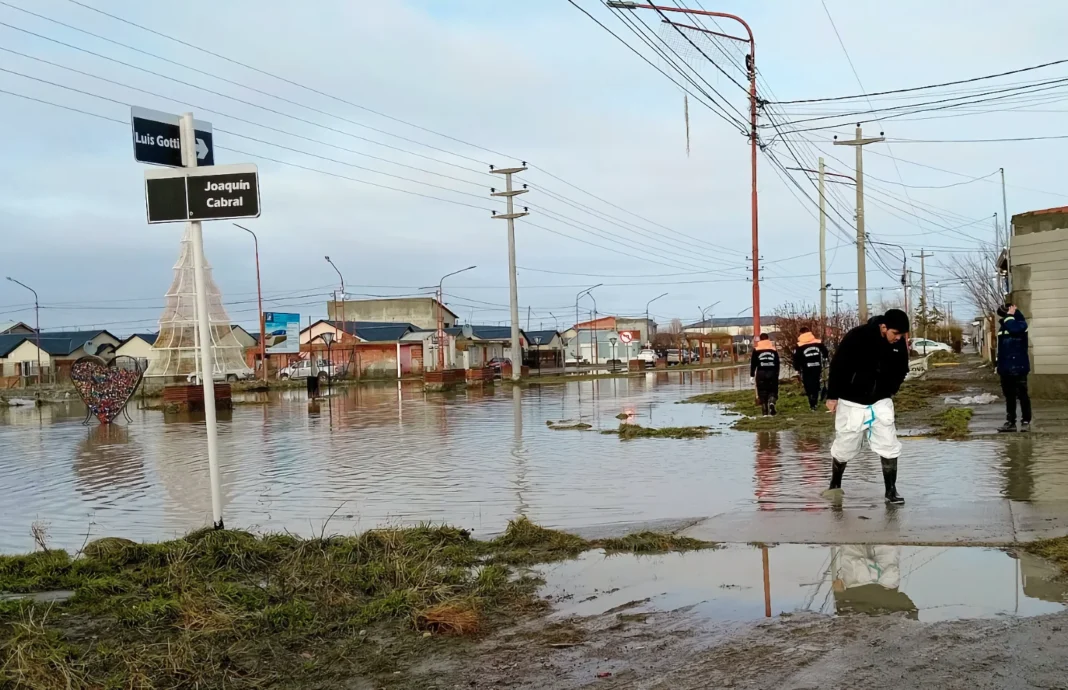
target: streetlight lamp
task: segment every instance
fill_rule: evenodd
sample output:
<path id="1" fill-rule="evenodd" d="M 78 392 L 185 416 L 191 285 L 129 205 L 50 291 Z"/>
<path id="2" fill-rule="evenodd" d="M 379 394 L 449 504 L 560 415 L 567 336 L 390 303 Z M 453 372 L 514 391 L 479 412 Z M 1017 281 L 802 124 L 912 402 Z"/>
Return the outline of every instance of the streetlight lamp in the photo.
<path id="1" fill-rule="evenodd" d="M 7 275 L 7 280 L 21 286 L 34 294 L 35 302 L 34 306 L 35 310 L 35 336 L 37 352 L 37 370 L 36 383 L 38 391 L 38 396 L 40 395 L 41 377 L 41 355 L 40 336 L 39 313 L 39 301 L 38 296 L 35 290 L 27 285 Z"/>
<path id="2" fill-rule="evenodd" d="M 603 285 L 603 282 L 581 291 L 576 294 L 575 303 L 576 315 L 575 326 L 576 334 L 575 339 L 579 341 L 576 345 L 576 369 L 581 358 L 580 355 L 580 348 L 581 344 L 579 336 L 579 305 L 578 307 L 579 299 L 585 294 L 587 294 L 594 289 Z"/>
<path id="3" fill-rule="evenodd" d="M 759 272 L 757 166 L 758 139 L 757 130 L 757 114 L 758 102 L 756 85 L 755 42 L 752 30 L 744 20 L 733 14 L 703 10 L 688 9 L 676 6 L 662 6 L 638 3 L 625 0 L 609 0 L 607 4 L 609 8 L 633 10 L 647 9 L 656 11 L 666 23 L 679 31 L 683 29 L 711 34 L 743 43 L 749 43 L 749 52 L 745 62 L 749 84 L 750 117 L 751 199 L 752 269 L 753 321 L 754 335 L 760 331 Z M 734 20 L 743 26 L 747 34 L 746 38 L 723 34 L 694 26 L 673 23 L 666 18 L 665 11 L 690 15 L 717 17 Z"/>
<path id="4" fill-rule="evenodd" d="M 652 344 L 651 331 L 649 327 L 650 322 L 649 309 L 652 303 L 670 294 L 666 292 L 655 297 L 647 302 L 645 313 L 646 319 L 646 333 L 648 344 Z"/>
<path id="5" fill-rule="evenodd" d="M 344 304 L 345 294 L 344 279 L 340 271 L 329 256 L 324 256 L 325 260 L 331 265 L 338 274 L 341 284 L 341 292 L 342 310 L 344 313 Z M 342 312 L 342 318 L 338 319 L 337 310 L 337 296 L 335 292 L 335 312 L 334 314 L 335 320 L 345 321 L 344 314 Z"/>
<path id="6" fill-rule="evenodd" d="M 254 240 L 256 275 L 257 287 L 260 336 L 259 338 L 261 366 L 262 366 L 262 378 L 265 383 L 267 382 L 267 371 L 266 348 L 265 342 L 266 338 L 265 327 L 265 318 L 263 313 L 260 267 L 258 252 L 258 238 L 254 232 L 247 228 L 236 223 L 232 224 L 252 235 Z"/>
<path id="7" fill-rule="evenodd" d="M 597 334 L 598 330 L 596 324 L 598 310 L 596 300 L 592 293 L 592 288 L 585 293 L 593 302 L 594 307 L 593 310 L 591 323 L 593 338 L 593 345 L 594 365 L 596 366 L 599 361 L 599 342 Z"/>
<path id="8" fill-rule="evenodd" d="M 332 344 L 334 341 L 335 334 L 332 332 L 325 332 L 320 336 L 328 348 L 327 370 L 328 378 L 327 391 L 329 396 L 332 383 L 332 373 L 333 369 L 332 352 Z"/>
<path id="9" fill-rule="evenodd" d="M 702 317 L 702 329 L 706 321 L 705 314 L 719 304 L 722 300 L 719 300 L 704 308 L 698 307 L 701 311 Z M 711 321 L 708 322 L 709 336 L 713 329 L 713 325 Z M 711 352 L 708 353 L 711 355 Z"/>
<path id="10" fill-rule="evenodd" d="M 613 336 L 609 338 L 610 344 L 611 358 L 612 356 L 611 365 L 611 371 L 614 373 L 616 369 L 616 362 L 617 358 L 616 353 L 616 346 L 617 338 Z"/>
<path id="11" fill-rule="evenodd" d="M 437 335 L 438 341 L 438 366 L 439 370 L 443 371 L 445 367 L 444 352 L 444 328 L 443 305 L 443 282 L 445 278 L 477 268 L 477 266 L 473 265 L 468 267 L 446 274 L 440 279 L 437 288 L 437 309 L 438 317 L 437 321 L 438 325 Z"/>

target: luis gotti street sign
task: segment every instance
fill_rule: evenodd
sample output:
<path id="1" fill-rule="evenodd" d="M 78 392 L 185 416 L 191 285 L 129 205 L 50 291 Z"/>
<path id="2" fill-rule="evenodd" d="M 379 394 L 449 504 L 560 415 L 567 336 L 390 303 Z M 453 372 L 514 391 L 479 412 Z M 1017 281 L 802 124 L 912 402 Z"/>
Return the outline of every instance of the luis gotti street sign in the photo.
<path id="1" fill-rule="evenodd" d="M 260 213 L 260 204 L 257 167 L 253 164 L 230 165 L 166 170 L 145 170 L 147 216 L 149 223 L 175 222 L 194 220 L 220 220 L 258 217 Z"/>
<path id="2" fill-rule="evenodd" d="M 175 167 L 182 167 L 181 153 L 180 116 L 144 108 L 133 106 L 131 110 L 131 123 L 133 135 L 135 160 L 139 162 Z M 194 120 L 195 140 L 194 144 L 198 166 L 214 166 L 212 125 L 206 122 Z"/>

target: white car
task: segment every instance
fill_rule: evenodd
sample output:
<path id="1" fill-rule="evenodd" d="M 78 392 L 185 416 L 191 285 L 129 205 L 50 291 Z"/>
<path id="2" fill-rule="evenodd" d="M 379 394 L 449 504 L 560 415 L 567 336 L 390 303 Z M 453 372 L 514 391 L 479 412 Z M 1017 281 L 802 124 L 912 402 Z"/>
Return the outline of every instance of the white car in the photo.
<path id="1" fill-rule="evenodd" d="M 217 382 L 235 382 L 243 380 L 248 380 L 254 378 L 255 372 L 251 369 L 241 369 L 243 370 L 232 371 L 224 373 L 220 372 L 216 372 L 212 379 Z M 187 383 L 196 384 L 200 383 L 197 373 L 193 372 L 187 376 Z"/>
<path id="2" fill-rule="evenodd" d="M 646 348 L 641 350 L 635 358 L 649 364 L 655 364 L 657 357 L 655 350 Z"/>
<path id="3" fill-rule="evenodd" d="M 947 344 L 927 339 L 918 338 L 910 341 L 911 349 L 922 355 L 926 355 L 938 351 L 953 352 L 952 348 Z"/>
<path id="4" fill-rule="evenodd" d="M 310 360 L 300 360 L 282 369 L 279 373 L 280 379 L 297 379 L 312 377 L 312 364 Z M 327 377 L 335 377 L 340 373 L 338 369 L 335 365 L 328 365 L 325 360 L 319 360 L 318 365 L 318 376 L 324 379 Z"/>

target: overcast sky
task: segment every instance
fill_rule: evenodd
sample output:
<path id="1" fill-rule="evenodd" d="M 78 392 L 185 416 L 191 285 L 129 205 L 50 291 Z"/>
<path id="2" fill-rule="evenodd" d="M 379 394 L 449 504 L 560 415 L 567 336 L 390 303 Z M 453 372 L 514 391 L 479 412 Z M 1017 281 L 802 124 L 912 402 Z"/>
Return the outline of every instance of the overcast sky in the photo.
<path id="1" fill-rule="evenodd" d="M 132 159 L 129 104 L 175 113 L 191 110 L 216 127 L 216 163 L 257 163 L 261 173 L 262 217 L 246 223 L 259 234 L 266 308 L 320 318 L 338 277 L 322 257 L 328 253 L 341 269 L 349 295 L 412 295 L 449 272 L 475 263 L 478 268 L 446 282 L 447 302 L 464 320 L 494 324 L 508 319 L 506 224 L 489 216 L 503 204 L 490 199 L 487 166 L 529 161 L 531 216 L 516 222 L 522 324 L 566 327 L 574 321 L 576 292 L 593 284 L 599 313 L 644 313 L 647 300 L 668 291 L 650 310 L 659 319 L 696 320 L 713 301 L 715 316 L 736 316 L 752 304 L 746 269 L 750 249 L 749 156 L 746 138 L 692 99 L 690 105 L 691 154 L 687 157 L 682 91 L 565 0 L 419 0 L 285 2 L 188 0 L 180 5 L 119 0 L 83 0 L 87 4 L 294 82 L 286 83 L 62 0 L 4 0 L 0 10 L 0 45 L 39 60 L 0 51 L 0 89 L 111 118 L 103 119 L 0 93 L 6 137 L 0 176 L 0 272 L 32 285 L 41 296 L 43 328 L 102 326 L 119 335 L 155 329 L 178 253 L 182 224 L 146 225 L 142 165 Z M 1064 141 L 872 144 L 865 149 L 868 231 L 873 239 L 904 245 L 907 254 L 932 246 L 931 283 L 945 275 L 939 263 L 993 235 L 992 215 L 1002 209 L 999 177 L 946 187 L 1006 168 L 1009 214 L 1066 204 L 1061 171 Z M 1061 59 L 1068 5 L 1058 2 L 954 2 L 826 2 L 865 91 L 879 91 L 972 77 Z M 820 1 L 705 2 L 704 7 L 743 15 L 755 30 L 762 98 L 783 100 L 857 94 L 861 90 Z M 765 315 L 786 301 L 818 303 L 817 225 L 811 185 L 796 172 L 809 200 L 799 201 L 763 155 L 760 160 L 760 254 L 769 266 L 762 288 Z M 993 113 L 941 111 L 865 125 L 866 132 L 904 139 L 971 139 L 1067 134 L 1054 90 L 1043 101 Z M 232 319 L 256 330 L 255 275 L 251 237 L 224 221 L 204 225 L 206 251 Z M 821 142 L 851 127 L 796 135 L 795 153 L 812 168 L 821 149 L 831 170 L 852 174 L 853 150 Z M 828 237 L 829 282 L 848 290 L 856 287 L 856 250 L 847 234 L 831 226 Z M 0 320 L 33 320 L 29 292 L 0 280 Z M 742 90 L 704 63 L 700 72 L 741 112 L 748 108 Z M 618 17 L 594 0 L 576 0 L 631 45 L 641 46 Z M 792 106 L 782 118 L 865 108 L 863 100 L 843 105 Z M 897 279 L 869 262 L 870 302 Z M 19 11 L 10 4 L 173 61 L 168 62 Z M 1064 76 L 1061 66 L 1000 80 L 992 85 Z M 845 185 L 831 201 L 851 221 L 854 190 Z M 899 273 L 901 249 L 882 252 L 891 271 Z M 963 294 L 951 286 L 944 293 L 966 315 Z M 780 142 L 771 148 L 787 165 L 796 165 Z M 41 37 L 130 63 L 124 66 Z M 77 89 L 82 93 L 25 78 L 12 71 Z"/>

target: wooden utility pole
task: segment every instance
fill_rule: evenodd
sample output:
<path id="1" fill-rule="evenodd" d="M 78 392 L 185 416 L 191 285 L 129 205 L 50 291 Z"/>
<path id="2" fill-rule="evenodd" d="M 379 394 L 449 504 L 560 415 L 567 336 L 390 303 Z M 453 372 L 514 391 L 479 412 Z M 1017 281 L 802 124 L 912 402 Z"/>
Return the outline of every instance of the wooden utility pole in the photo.
<path id="1" fill-rule="evenodd" d="M 827 284 L 825 246 L 826 224 L 825 195 L 825 167 L 823 157 L 819 157 L 818 162 L 819 223 L 819 251 L 820 273 L 820 311 L 821 339 L 826 339 Z"/>
<path id="2" fill-rule="evenodd" d="M 856 154 L 856 211 L 857 233 L 858 293 L 858 302 L 859 316 L 861 323 L 865 323 L 868 318 L 866 280 L 866 267 L 863 184 L 863 165 L 862 150 L 864 145 L 884 141 L 885 137 L 881 136 L 877 137 L 863 138 L 861 124 L 857 123 L 855 140 L 841 141 L 834 140 L 833 145 L 855 146 Z"/>
<path id="3" fill-rule="evenodd" d="M 927 296 L 926 285 L 925 258 L 933 257 L 933 253 L 928 253 L 923 249 L 921 249 L 921 254 L 912 256 L 920 259 L 921 265 L 921 295 L 919 309 L 919 313 L 923 321 L 923 338 L 927 340 Z"/>

